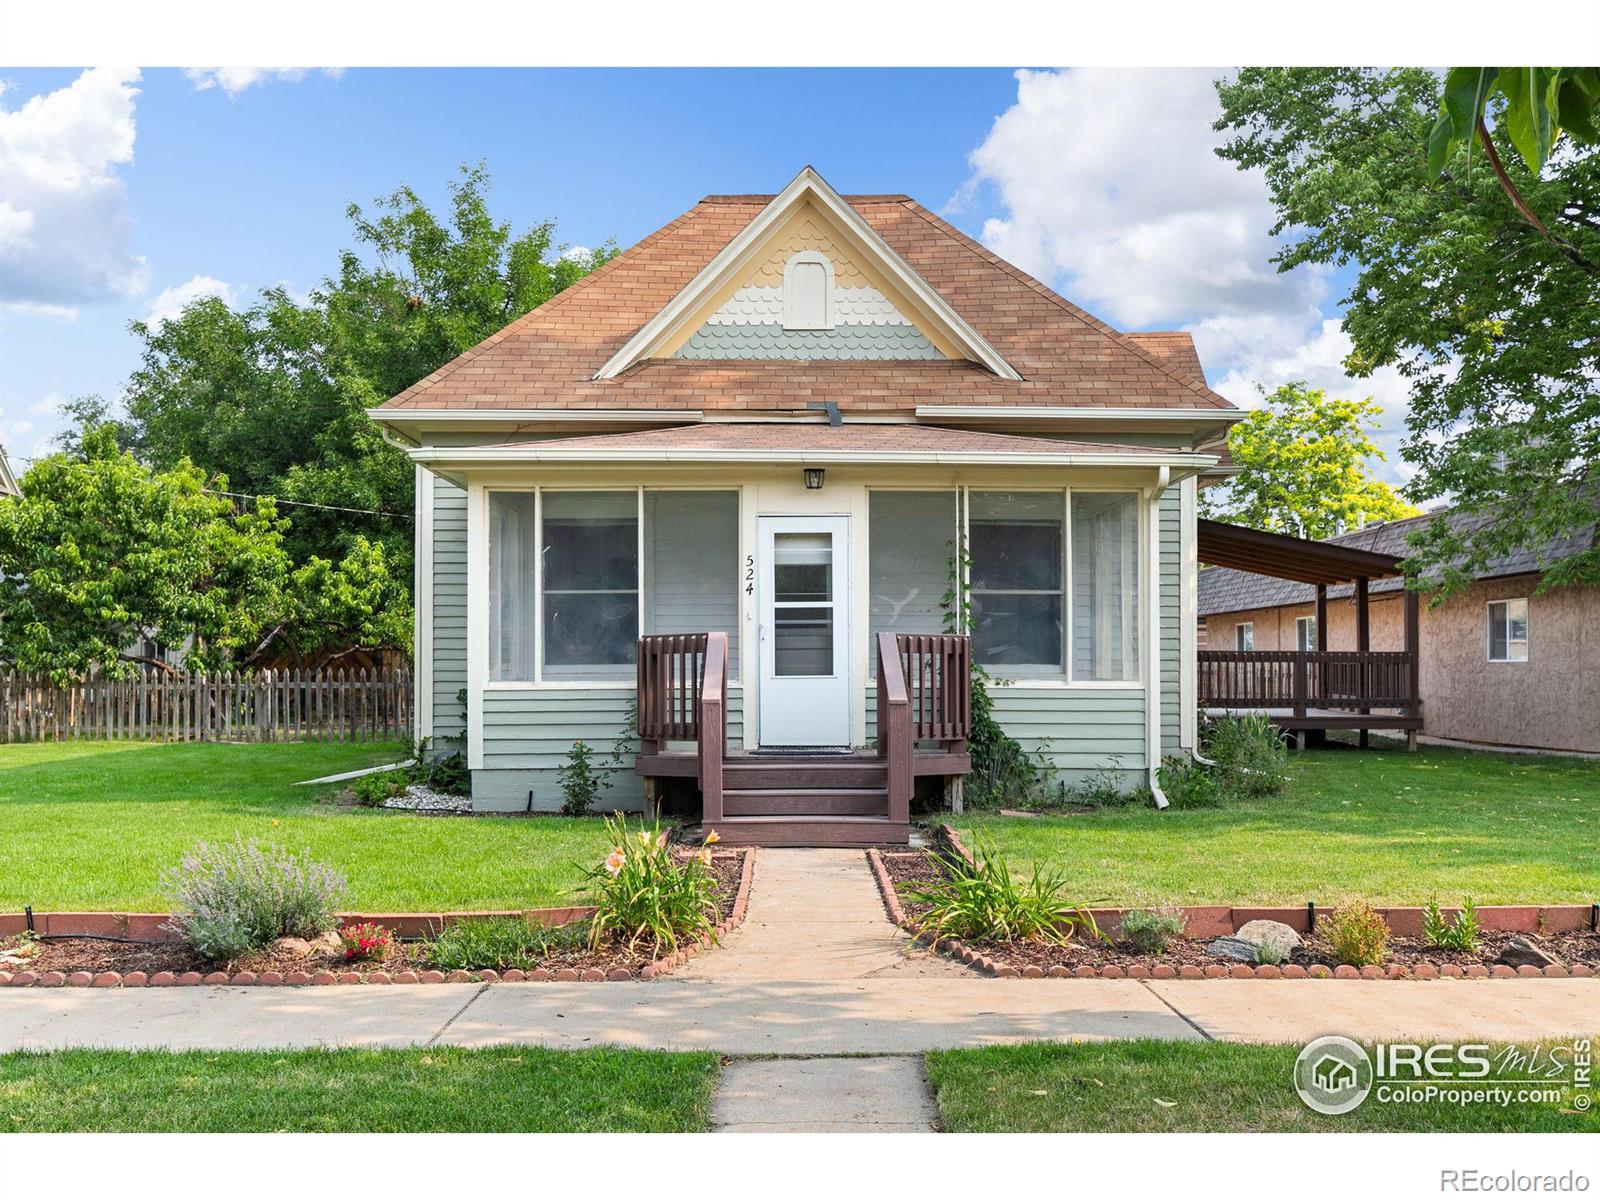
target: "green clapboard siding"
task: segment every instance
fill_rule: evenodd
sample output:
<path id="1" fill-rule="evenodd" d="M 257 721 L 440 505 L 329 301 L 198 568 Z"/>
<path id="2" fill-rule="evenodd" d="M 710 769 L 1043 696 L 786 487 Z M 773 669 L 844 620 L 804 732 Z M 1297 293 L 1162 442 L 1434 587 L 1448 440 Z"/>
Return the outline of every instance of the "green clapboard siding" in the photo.
<path id="1" fill-rule="evenodd" d="M 432 683 L 434 744 L 444 750 L 448 744 L 447 739 L 458 738 L 464 733 L 464 708 L 459 695 L 467 684 L 466 523 L 466 491 L 437 477 L 433 482 L 434 508 L 433 583 L 433 642 Z"/>
<path id="2" fill-rule="evenodd" d="M 484 692 L 483 740 L 484 766 L 473 773 L 473 808 L 482 811 L 523 811 L 528 805 L 528 792 L 533 791 L 533 811 L 559 811 L 563 798 L 558 773 L 575 741 L 584 740 L 602 761 L 609 756 L 626 729 L 628 706 L 634 695 L 631 687 L 605 688 L 491 689 Z M 642 783 L 634 773 L 631 752 L 609 782 L 606 804 L 635 812 L 642 807 Z M 742 746 L 742 691 L 729 689 L 728 740 L 731 747 Z"/>
<path id="3" fill-rule="evenodd" d="M 1159 506 L 1159 618 L 1160 624 L 1161 750 L 1163 756 L 1178 753 L 1181 736 L 1181 625 L 1182 621 L 1181 588 L 1181 488 L 1173 485 L 1163 496 Z"/>

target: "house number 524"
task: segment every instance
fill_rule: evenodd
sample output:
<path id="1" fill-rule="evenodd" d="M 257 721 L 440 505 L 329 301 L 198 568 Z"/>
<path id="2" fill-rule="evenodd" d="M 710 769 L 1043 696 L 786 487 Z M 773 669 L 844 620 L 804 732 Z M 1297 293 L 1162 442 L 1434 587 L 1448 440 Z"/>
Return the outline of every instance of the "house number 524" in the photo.
<path id="1" fill-rule="evenodd" d="M 747 595 L 753 595 L 754 567 L 754 559 L 752 555 L 747 555 L 745 561 L 744 582 L 744 590 Z"/>

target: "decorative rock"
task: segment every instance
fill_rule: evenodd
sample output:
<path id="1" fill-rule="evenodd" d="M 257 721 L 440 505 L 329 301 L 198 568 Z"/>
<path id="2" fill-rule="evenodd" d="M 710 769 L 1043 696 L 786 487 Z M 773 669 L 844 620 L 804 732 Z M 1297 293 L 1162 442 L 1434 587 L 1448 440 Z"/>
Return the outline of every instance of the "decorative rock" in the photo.
<path id="1" fill-rule="evenodd" d="M 1281 959 L 1287 959 L 1302 946 L 1301 936 L 1290 926 L 1281 922 L 1265 919 L 1256 919 L 1248 922 L 1235 931 L 1233 937 L 1256 946 L 1270 945 L 1279 950 Z"/>
<path id="2" fill-rule="evenodd" d="M 176 977 L 174 973 L 169 971 L 160 971 L 153 975 L 150 980 L 150 985 L 158 987 L 172 986 L 176 984 Z"/>
<path id="3" fill-rule="evenodd" d="M 552 973 L 549 969 L 541 968 L 536 968 L 528 973 L 528 980 L 535 982 L 546 982 L 551 981 L 553 977 Z"/>
<path id="4" fill-rule="evenodd" d="M 1360 978 L 1361 973 L 1353 966 L 1346 964 L 1341 964 L 1335 968 L 1333 974 L 1335 978 L 1344 979 L 1351 979 Z"/>
<path id="5" fill-rule="evenodd" d="M 580 979 L 579 971 L 571 968 L 563 968 L 556 971 L 555 976 L 555 981 L 560 982 L 578 982 Z"/>
<path id="6" fill-rule="evenodd" d="M 122 987 L 143 987 L 148 985 L 148 977 L 145 972 L 133 971 L 123 976 L 122 983 Z"/>
<path id="7" fill-rule="evenodd" d="M 1375 965 L 1368 965 L 1362 967 L 1360 971 L 1360 977 L 1368 980 L 1385 978 L 1385 973 L 1383 968 Z"/>
<path id="8" fill-rule="evenodd" d="M 1244 964 L 1240 964 L 1231 968 L 1228 972 L 1229 976 L 1235 979 L 1249 979 L 1255 977 L 1255 968 Z"/>
<path id="9" fill-rule="evenodd" d="M 338 983 L 344 985 L 353 985 L 362 983 L 363 979 L 362 975 L 358 972 L 346 972 L 338 973 L 336 978 Z"/>
<path id="10" fill-rule="evenodd" d="M 258 978 L 255 973 L 248 971 L 242 971 L 233 975 L 229 982 L 234 986 L 255 986 L 258 982 Z"/>
<path id="11" fill-rule="evenodd" d="M 323 969 L 311 974 L 310 983 L 315 986 L 330 986 L 337 983 L 338 977 L 330 970 Z"/>
<path id="12" fill-rule="evenodd" d="M 420 982 L 419 976 L 415 971 L 406 970 L 398 973 L 394 978 L 394 983 L 398 985 L 413 985 Z"/>
<path id="13" fill-rule="evenodd" d="M 1247 963 L 1254 963 L 1257 955 L 1257 947 L 1255 943 L 1244 940 L 1236 936 L 1223 936 L 1202 944 L 1210 955 Z"/>
<path id="14" fill-rule="evenodd" d="M 1541 945 L 1532 937 L 1518 934 L 1510 938 L 1498 956 L 1495 962 L 1512 967 L 1532 966 L 1540 969 L 1558 962 L 1556 958 L 1545 951 Z"/>
<path id="15" fill-rule="evenodd" d="M 342 942 L 337 932 L 329 931 L 310 941 L 312 949 L 322 949 L 332 951 L 342 951 Z"/>
<path id="16" fill-rule="evenodd" d="M 1279 967 L 1272 964 L 1263 964 L 1255 968 L 1255 977 L 1262 979 L 1280 979 L 1282 975 Z"/>
<path id="17" fill-rule="evenodd" d="M 47 971 L 38 977 L 38 985 L 46 987 L 57 987 L 65 985 L 67 978 L 65 974 L 59 971 Z"/>
<path id="18" fill-rule="evenodd" d="M 258 979 L 258 984 L 265 986 L 274 986 L 283 985 L 285 978 L 281 972 L 273 971 L 262 972 Z"/>
<path id="19" fill-rule="evenodd" d="M 1281 978 L 1297 980 L 1307 978 L 1307 972 L 1306 968 L 1297 964 L 1286 964 L 1280 968 L 1280 972 Z"/>
<path id="20" fill-rule="evenodd" d="M 419 977 L 421 983 L 426 984 L 436 984 L 443 983 L 446 977 L 443 972 L 430 969 L 422 972 Z"/>
<path id="21" fill-rule="evenodd" d="M 1205 967 L 1203 973 L 1204 977 L 1208 979 L 1217 979 L 1226 977 L 1228 973 L 1228 969 L 1218 964 L 1213 964 Z"/>
<path id="22" fill-rule="evenodd" d="M 191 971 L 185 972 L 178 976 L 177 982 L 179 986 L 198 986 L 202 984 L 204 977 L 198 972 Z"/>
<path id="23" fill-rule="evenodd" d="M 1151 974 L 1152 978 L 1162 980 L 1177 978 L 1177 971 L 1171 964 L 1161 963 L 1151 969 Z"/>
<path id="24" fill-rule="evenodd" d="M 104 971 L 93 976 L 91 986 L 98 988 L 115 987 L 122 985 L 123 979 L 120 973 L 109 971 Z"/>
<path id="25" fill-rule="evenodd" d="M 1178 968 L 1177 977 L 1181 979 L 1194 980 L 1205 978 L 1205 973 L 1198 967 L 1186 964 Z"/>
<path id="26" fill-rule="evenodd" d="M 273 941 L 273 949 L 278 953 L 302 958 L 310 955 L 313 949 L 311 943 L 304 939 L 297 937 L 281 937 Z"/>
<path id="27" fill-rule="evenodd" d="M 67 979 L 67 985 L 77 987 L 87 987 L 92 984 L 94 977 L 90 972 L 84 971 L 78 971 L 70 974 Z"/>
<path id="28" fill-rule="evenodd" d="M 605 975 L 606 980 L 615 982 L 630 981 L 633 979 L 633 973 L 629 970 L 625 968 L 615 968 Z"/>
<path id="29" fill-rule="evenodd" d="M 516 968 L 510 968 L 501 975 L 501 980 L 508 983 L 515 982 L 520 982 L 526 979 L 526 973 L 520 969 Z"/>

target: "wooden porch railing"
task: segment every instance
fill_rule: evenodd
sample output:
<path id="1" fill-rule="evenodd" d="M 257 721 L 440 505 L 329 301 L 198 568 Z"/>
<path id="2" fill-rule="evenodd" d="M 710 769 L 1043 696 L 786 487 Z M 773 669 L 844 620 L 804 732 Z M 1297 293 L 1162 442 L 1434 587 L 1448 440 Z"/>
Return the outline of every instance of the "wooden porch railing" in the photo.
<path id="1" fill-rule="evenodd" d="M 1257 651 L 1211 650 L 1197 652 L 1197 693 L 1201 704 L 1223 708 L 1293 709 L 1296 717 L 1305 717 L 1307 709 L 1361 710 L 1403 708 L 1414 714 L 1421 704 L 1416 691 L 1415 655 L 1405 651 Z"/>
<path id="2" fill-rule="evenodd" d="M 693 741 L 697 743 L 697 775 L 703 798 L 702 815 L 707 823 L 721 819 L 723 764 L 726 754 L 728 636 L 723 631 L 697 634 L 646 635 L 638 640 L 636 657 L 638 724 L 642 752 L 659 751 L 667 741 Z"/>
<path id="3" fill-rule="evenodd" d="M 890 821 L 907 821 L 914 787 L 913 756 L 917 742 L 936 741 L 953 751 L 964 751 L 971 726 L 971 677 L 970 638 L 957 635 L 924 635 L 881 633 L 877 644 L 877 703 L 878 755 L 886 760 Z"/>

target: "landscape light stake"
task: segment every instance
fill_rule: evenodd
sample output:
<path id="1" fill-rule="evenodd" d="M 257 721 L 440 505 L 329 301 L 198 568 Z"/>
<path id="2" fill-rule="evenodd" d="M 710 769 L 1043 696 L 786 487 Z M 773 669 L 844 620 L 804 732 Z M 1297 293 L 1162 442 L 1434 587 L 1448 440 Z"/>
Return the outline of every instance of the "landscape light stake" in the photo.
<path id="1" fill-rule="evenodd" d="M 25 905 L 26 928 L 29 933 L 35 932 L 35 927 L 33 911 L 31 905 Z"/>
<path id="2" fill-rule="evenodd" d="M 1306 906 L 1308 926 L 1307 932 L 1310 933 L 1314 932 L 1316 923 L 1316 907 L 1314 901 L 1308 900 Z"/>
<path id="3" fill-rule="evenodd" d="M 1590 910 L 1590 917 L 1591 931 L 1600 932 L 1600 903 L 1592 903 Z"/>

